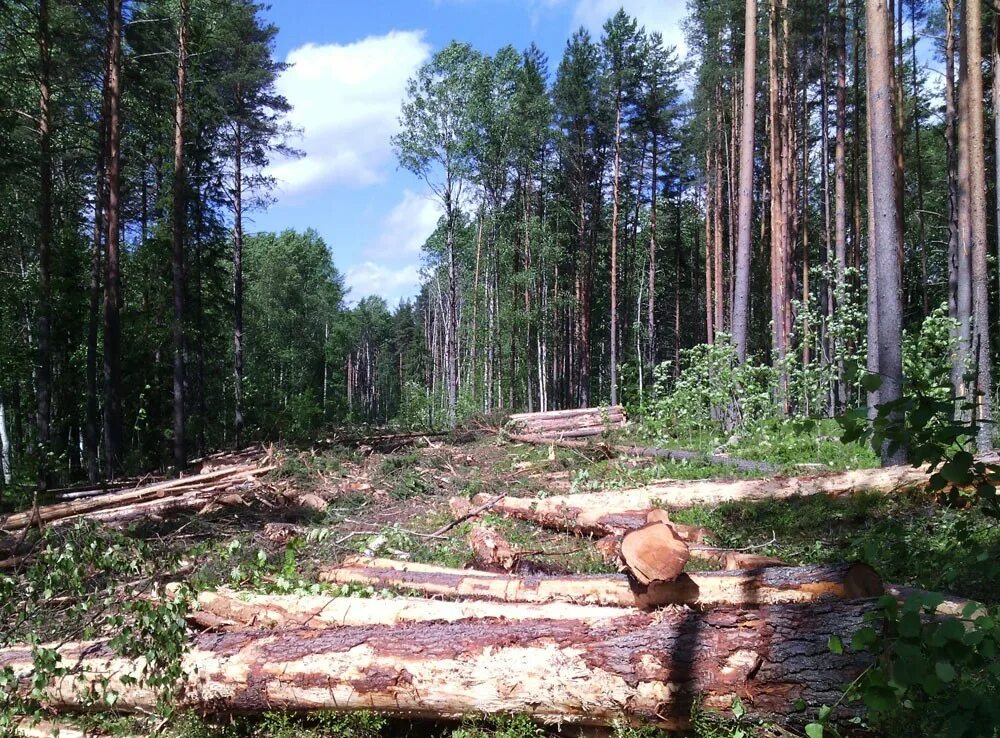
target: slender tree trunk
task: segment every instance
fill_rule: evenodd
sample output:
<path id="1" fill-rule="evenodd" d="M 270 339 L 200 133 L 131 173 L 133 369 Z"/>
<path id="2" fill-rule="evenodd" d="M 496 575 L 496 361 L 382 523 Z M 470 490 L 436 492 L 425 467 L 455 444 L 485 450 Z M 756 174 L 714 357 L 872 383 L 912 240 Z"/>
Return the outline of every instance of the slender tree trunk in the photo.
<path id="1" fill-rule="evenodd" d="M 234 317 L 234 434 L 236 448 L 240 448 L 243 442 L 245 420 L 243 384 L 244 378 L 244 304 L 243 259 L 244 238 L 243 227 L 243 178 L 242 174 L 243 156 L 243 124 L 238 120 L 235 124 L 234 143 L 234 180 L 233 185 L 234 213 L 233 283 Z"/>
<path id="2" fill-rule="evenodd" d="M 619 215 L 619 187 L 620 183 L 622 95 L 619 90 L 616 102 L 616 113 L 613 172 L 612 203 L 610 286 L 611 297 L 610 320 L 610 403 L 615 406 L 618 402 L 618 372 L 617 368 L 618 354 L 618 291 L 617 287 L 618 275 L 618 237 Z"/>
<path id="3" fill-rule="evenodd" d="M 993 107 L 994 121 L 995 167 L 996 211 L 995 216 L 997 232 L 997 256 L 998 300 L 1000 300 L 1000 13 L 994 12 L 993 43 L 992 53 L 993 63 Z"/>
<path id="4" fill-rule="evenodd" d="M 873 317 L 878 323 L 878 366 L 882 381 L 879 391 L 879 399 L 882 404 L 898 400 L 902 395 L 902 331 L 901 266 L 898 247 L 900 241 L 897 191 L 899 186 L 894 163 L 896 156 L 896 128 L 893 117 L 892 59 L 889 45 L 891 29 L 885 0 L 867 0 L 867 82 L 870 126 L 868 132 L 871 149 L 870 172 L 873 210 L 870 215 L 872 226 L 874 263 L 868 265 L 876 271 L 877 311 Z M 905 463 L 906 453 L 903 448 L 892 451 L 886 446 L 882 452 L 882 465 Z"/>
<path id="5" fill-rule="evenodd" d="M 713 294 L 714 288 L 713 244 L 714 240 L 713 228 L 714 222 L 714 207 L 711 184 L 712 161 L 711 144 L 709 144 L 709 153 L 707 153 L 707 160 L 705 190 L 705 310 L 707 343 L 714 343 L 715 337 L 714 310 Z"/>
<path id="6" fill-rule="evenodd" d="M 838 0 L 838 37 L 836 83 L 836 120 L 834 170 L 834 216 L 835 304 L 838 309 L 843 309 L 847 291 L 846 275 L 847 261 L 846 144 L 846 125 L 847 11 L 846 0 Z M 847 400 L 845 376 L 846 370 L 843 356 L 847 347 L 834 343 L 830 349 L 837 358 L 837 404 L 839 408 L 846 406 Z"/>
<path id="7" fill-rule="evenodd" d="M 38 11 L 39 97 L 38 131 L 39 137 L 39 208 L 38 263 L 39 274 L 36 337 L 37 347 L 36 392 L 37 406 L 36 415 L 39 489 L 43 491 L 48 487 L 52 474 L 50 463 L 52 374 L 51 321 L 51 259 L 53 228 L 52 194 L 53 190 L 52 157 L 53 118 L 51 107 L 51 47 L 48 0 L 40 0 Z"/>
<path id="8" fill-rule="evenodd" d="M 457 420 L 458 382 L 458 359 L 456 346 L 458 327 L 457 300 L 457 275 L 455 251 L 455 216 L 450 187 L 446 192 L 445 199 L 447 255 L 448 261 L 448 310 L 445 346 L 445 354 L 447 381 L 448 419 L 449 425 L 453 427 Z"/>
<path id="9" fill-rule="evenodd" d="M 652 137 L 652 145 L 650 209 L 650 234 L 648 268 L 647 323 L 647 351 L 646 364 L 650 367 L 654 367 L 657 356 L 657 341 L 655 318 L 656 279 L 657 237 L 657 207 L 658 185 L 658 133 L 654 131 Z"/>
<path id="10" fill-rule="evenodd" d="M 954 0 L 944 0 L 945 32 L 945 136 L 947 163 L 948 207 L 947 213 L 948 233 L 947 265 L 948 269 L 948 312 L 955 325 L 953 339 L 957 350 L 960 340 L 960 330 L 958 292 L 959 246 L 958 207 L 958 156 L 956 134 L 956 87 L 954 63 L 955 59 L 955 27 L 956 8 Z M 956 355 L 953 359 L 951 380 L 953 391 L 958 397 L 961 389 L 963 369 Z"/>
<path id="11" fill-rule="evenodd" d="M 120 313 L 122 305 L 120 263 L 121 203 L 121 87 L 122 0 L 108 0 L 108 73 L 107 78 L 108 114 L 106 168 L 107 205 L 105 242 L 107 251 L 105 285 L 104 363 L 106 456 L 109 478 L 114 477 L 121 468 L 124 449 L 123 418 L 121 402 L 121 328 Z"/>
<path id="12" fill-rule="evenodd" d="M 2 391 L 0 391 L 0 472 L 2 472 L 3 483 L 8 486 L 13 482 L 12 464 L 11 443 L 8 431 L 4 398 Z"/>
<path id="13" fill-rule="evenodd" d="M 991 408 L 992 404 L 991 360 L 992 351 L 990 327 L 987 216 L 987 200 L 985 166 L 984 105 L 984 87 L 982 73 L 982 11 L 981 0 L 965 0 L 964 27 L 967 72 L 965 80 L 967 85 L 968 143 L 965 150 L 969 159 L 968 169 L 969 205 L 969 229 L 972 288 L 972 334 L 971 355 L 976 373 L 976 391 L 974 416 L 978 422 L 977 445 L 981 452 L 992 448 Z"/>
<path id="14" fill-rule="evenodd" d="M 959 58 L 958 109 L 956 120 L 957 150 L 957 216 L 956 317 L 958 321 L 958 335 L 953 372 L 956 381 L 956 396 L 968 402 L 973 400 L 967 380 L 974 359 L 972 344 L 973 338 L 972 253 L 970 171 L 970 140 L 971 104 L 969 98 L 969 72 L 968 35 L 966 25 L 968 3 L 959 3 L 958 8 L 959 32 Z"/>
<path id="15" fill-rule="evenodd" d="M 172 188 L 172 267 L 173 345 L 173 461 L 175 472 L 179 474 L 186 465 L 185 432 L 185 387 L 184 344 L 184 251 L 186 210 L 185 205 L 186 176 L 184 154 L 186 115 L 187 46 L 189 5 L 189 0 L 180 0 L 180 16 L 178 30 L 176 97 L 174 121 L 174 154 Z"/>
<path id="16" fill-rule="evenodd" d="M 732 309 L 732 322 L 733 338 L 738 360 L 744 363 L 747 355 L 747 346 L 750 296 L 750 267 L 752 238 L 753 182 L 755 131 L 756 65 L 756 37 L 757 5 L 756 0 L 747 0 L 745 12 L 743 94 L 739 168 L 738 220 L 735 277 L 735 293 Z"/>
<path id="17" fill-rule="evenodd" d="M 717 90 L 716 129 L 715 146 L 716 146 L 713 176 L 714 196 L 714 264 L 715 268 L 714 277 L 714 320 L 716 333 L 726 331 L 724 315 L 725 291 L 723 246 L 724 234 L 722 214 L 723 210 L 723 156 L 725 149 L 723 134 L 724 130 L 721 96 Z"/>

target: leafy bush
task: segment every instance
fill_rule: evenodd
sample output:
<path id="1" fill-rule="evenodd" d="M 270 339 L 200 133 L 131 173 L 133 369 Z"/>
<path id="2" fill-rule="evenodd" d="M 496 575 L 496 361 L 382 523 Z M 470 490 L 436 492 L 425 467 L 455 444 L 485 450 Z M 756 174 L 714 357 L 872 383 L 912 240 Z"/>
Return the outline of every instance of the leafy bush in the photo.
<path id="1" fill-rule="evenodd" d="M 757 364 L 750 359 L 742 365 L 737 361 L 735 350 L 726 336 L 720 335 L 715 344 L 702 344 L 681 352 L 683 367 L 675 380 L 672 375 L 672 364 L 666 361 L 654 370 L 653 398 L 649 407 L 649 417 L 655 429 L 673 436 L 688 435 L 752 425 L 775 415 L 777 410 L 772 394 L 776 374 L 772 368 Z"/>

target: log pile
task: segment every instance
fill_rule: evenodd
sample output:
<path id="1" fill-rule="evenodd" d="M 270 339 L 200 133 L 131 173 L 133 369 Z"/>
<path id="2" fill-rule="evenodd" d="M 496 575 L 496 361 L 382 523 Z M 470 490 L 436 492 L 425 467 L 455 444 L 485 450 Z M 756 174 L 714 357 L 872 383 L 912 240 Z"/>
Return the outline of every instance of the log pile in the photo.
<path id="1" fill-rule="evenodd" d="M 799 480 L 665 483 L 631 491 L 544 498 L 482 497 L 458 515 L 460 522 L 492 509 L 549 527 L 602 537 L 599 544 L 622 573 L 597 575 L 516 574 L 522 553 L 486 524 L 475 524 L 465 539 L 481 569 L 456 569 L 397 560 L 356 557 L 318 571 L 319 580 L 347 592 L 357 586 L 381 591 L 378 597 L 248 594 L 224 589 L 196 594 L 187 618 L 191 629 L 173 702 L 176 708 L 215 713 L 260 713 L 278 710 L 378 711 L 409 718 L 453 719 L 470 714 L 524 713 L 544 722 L 607 726 L 622 719 L 672 730 L 687 730 L 693 704 L 728 714 L 738 699 L 749 719 L 798 727 L 822 705 L 838 702 L 845 686 L 870 666 L 872 655 L 828 647 L 832 634 L 848 645 L 882 595 L 906 596 L 905 588 L 886 587 L 873 569 L 860 563 L 787 567 L 771 557 L 710 547 L 708 530 L 674 523 L 665 509 L 713 500 L 857 491 L 861 486 L 888 489 L 927 482 L 923 471 L 896 469 Z M 107 639 L 53 644 L 66 671 L 42 687 L 44 705 L 53 711 L 91 708 L 93 693 L 111 689 L 116 710 L 149 712 L 160 696 L 141 682 L 145 661 L 118 656 Z M 266 468 L 232 467 L 181 480 L 69 501 L 5 519 L 0 530 L 152 508 L 190 498 L 207 505 L 254 481 Z M 33 690 L 33 646 L 0 648 L 0 670 L 11 669 L 25 693 Z M 689 558 L 709 559 L 726 566 L 721 571 L 684 571 Z M 837 717 L 853 717 L 861 707 L 845 703 Z M 958 600 L 943 603 L 942 616 L 965 606 Z"/>
<path id="2" fill-rule="evenodd" d="M 126 525 L 133 522 L 154 521 L 182 512 L 200 511 L 220 506 L 242 503 L 260 484 L 260 477 L 276 467 L 254 463 L 241 463 L 222 466 L 209 471 L 166 481 L 106 493 L 95 496 L 76 498 L 0 517 L 0 533 L 19 531 L 26 528 L 68 524 L 85 519 L 115 525 Z"/>
<path id="3" fill-rule="evenodd" d="M 512 439 L 532 443 L 545 443 L 562 439 L 582 438 L 602 435 L 606 432 L 624 427 L 626 420 L 624 409 L 620 406 L 613 406 L 530 413 L 511 414 L 507 428 Z"/>

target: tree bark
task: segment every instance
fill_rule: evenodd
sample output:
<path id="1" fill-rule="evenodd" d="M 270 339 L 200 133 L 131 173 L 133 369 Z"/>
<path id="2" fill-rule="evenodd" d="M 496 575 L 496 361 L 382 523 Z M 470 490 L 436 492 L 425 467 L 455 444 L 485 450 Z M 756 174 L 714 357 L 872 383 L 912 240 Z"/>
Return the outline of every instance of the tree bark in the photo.
<path id="1" fill-rule="evenodd" d="M 967 74 L 965 80 L 967 85 L 968 141 L 966 149 L 968 158 L 969 216 L 969 228 L 972 289 L 972 343 L 970 350 L 976 374 L 975 398 L 970 398 L 975 404 L 974 416 L 978 424 L 976 442 L 981 453 L 992 448 L 992 385 L 991 374 L 992 336 L 990 331 L 987 214 L 987 200 L 985 166 L 984 105 L 984 87 L 982 73 L 982 0 L 965 0 L 964 27 Z"/>
<path id="2" fill-rule="evenodd" d="M 870 123 L 868 134 L 871 145 L 870 168 L 873 206 L 872 219 L 874 266 L 877 283 L 877 311 L 874 317 L 878 325 L 878 370 L 882 381 L 879 391 L 879 404 L 894 402 L 902 397 L 902 318 L 900 244 L 899 182 L 896 171 L 896 126 L 893 115 L 892 58 L 890 48 L 891 27 L 885 0 L 867 0 L 867 74 Z M 887 444 L 882 451 L 882 463 L 886 466 L 905 462 L 906 448 L 893 449 Z"/>
<path id="3" fill-rule="evenodd" d="M 634 616 L 634 609 L 576 604 L 564 602 L 528 603 L 472 600 L 452 601 L 411 597 L 367 598 L 321 595 L 282 595 L 246 593 L 224 590 L 198 592 L 187 619 L 197 625 L 214 630 L 236 630 L 246 628 L 277 628 L 300 627 L 316 629 L 386 625 L 426 622 L 453 622 L 481 618 L 501 618 L 508 621 L 544 619 L 571 620 L 592 623 Z"/>
<path id="4" fill-rule="evenodd" d="M 834 603 L 811 606 L 767 606 L 754 610 L 722 609 L 708 613 L 672 612 L 593 624 L 570 620 L 482 621 L 351 627 L 321 630 L 302 628 L 196 635 L 182 658 L 183 673 L 174 706 L 212 712 L 255 713 L 278 710 L 374 710 L 414 717 L 452 718 L 467 714 L 525 713 L 541 721 L 609 724 L 619 719 L 649 722 L 668 729 L 686 729 L 695 699 L 706 709 L 728 711 L 740 695 L 753 721 L 800 722 L 795 703 L 832 704 L 869 663 L 867 654 L 832 654 L 827 644 L 832 632 L 849 644 L 872 603 Z M 153 690 L 128 683 L 125 677 L 141 677 L 141 663 L 117 657 L 106 641 L 62 644 L 58 653 L 72 674 L 52 680 L 45 689 L 45 701 L 54 709 L 82 707 L 89 692 L 103 693 L 102 681 L 118 695 L 115 710 L 153 710 L 158 696 Z M 0 667 L 10 667 L 28 691 L 33 668 L 30 646 L 0 650 Z"/>
<path id="5" fill-rule="evenodd" d="M 756 0 L 747 0 L 745 12 L 745 40 L 743 82 L 743 95 L 739 171 L 739 188 L 735 288 L 735 294 L 732 309 L 733 339 L 739 362 L 745 362 L 747 353 L 747 334 L 749 315 L 750 287 L 750 263 L 752 238 L 753 178 L 755 131 L 756 63 L 756 33 L 757 5 Z"/>
<path id="6" fill-rule="evenodd" d="M 37 346 L 37 365 L 35 378 L 37 407 L 36 412 L 38 467 L 38 488 L 44 492 L 50 485 L 52 471 L 50 467 L 51 440 L 52 360 L 51 338 L 52 328 L 51 259 L 53 232 L 53 170 L 52 155 L 53 119 L 51 107 L 51 76 L 52 66 L 48 0 L 40 0 L 38 10 L 39 98 L 38 130 L 39 138 L 38 293 L 36 338 Z"/>
<path id="7" fill-rule="evenodd" d="M 121 397 L 121 323 L 120 314 L 122 305 L 120 263 L 121 205 L 121 69 L 123 9 L 121 0 L 108 0 L 108 36 L 106 89 L 108 110 L 106 167 L 107 209 L 105 221 L 106 266 L 104 306 L 105 310 L 104 331 L 104 372 L 105 394 L 104 416 L 107 470 L 109 478 L 115 476 L 122 464 L 124 439 Z"/>
<path id="8" fill-rule="evenodd" d="M 185 200 L 186 179 L 184 153 L 185 144 L 187 59 L 189 0 L 180 0 L 180 15 L 178 29 L 176 94 L 174 118 L 174 152 L 172 187 L 172 228 L 171 235 L 172 257 L 173 357 L 173 460 L 175 472 L 179 475 L 186 465 L 185 430 L 184 301 L 184 250 L 186 213 Z"/>

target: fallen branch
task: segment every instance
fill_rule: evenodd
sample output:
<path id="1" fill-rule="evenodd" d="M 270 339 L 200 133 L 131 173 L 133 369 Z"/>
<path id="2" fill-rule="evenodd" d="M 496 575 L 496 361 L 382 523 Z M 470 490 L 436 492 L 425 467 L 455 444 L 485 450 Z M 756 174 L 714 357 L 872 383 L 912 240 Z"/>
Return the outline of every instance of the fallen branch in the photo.
<path id="1" fill-rule="evenodd" d="M 11 531 L 22 530 L 35 525 L 43 525 L 85 518 L 109 522 L 128 517 L 134 510 L 138 516 L 145 513 L 155 514 L 158 509 L 168 510 L 178 497 L 190 496 L 191 504 L 175 503 L 189 509 L 198 500 L 209 494 L 223 492 L 238 484 L 251 481 L 273 469 L 273 466 L 239 465 L 123 491 L 113 492 L 95 497 L 80 499 L 36 507 L 29 511 L 12 514 L 0 520 L 0 531 Z"/>

